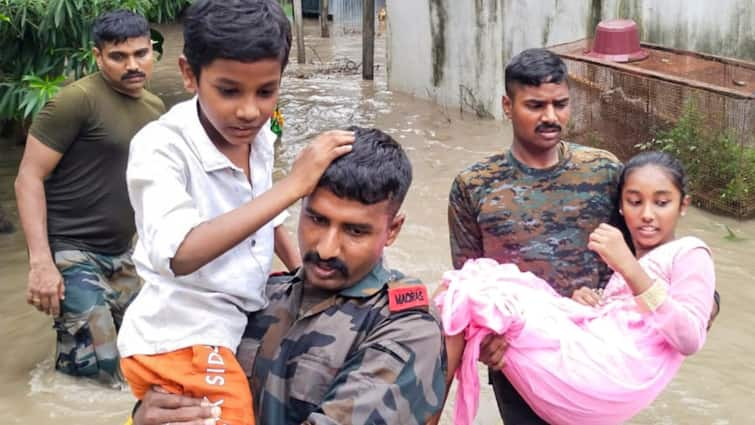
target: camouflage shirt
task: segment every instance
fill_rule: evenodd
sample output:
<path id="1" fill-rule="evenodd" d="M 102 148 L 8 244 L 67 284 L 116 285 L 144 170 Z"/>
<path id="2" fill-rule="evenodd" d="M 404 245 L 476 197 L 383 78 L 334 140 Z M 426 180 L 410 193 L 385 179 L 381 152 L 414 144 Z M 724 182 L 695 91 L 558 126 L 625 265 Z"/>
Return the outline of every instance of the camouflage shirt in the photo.
<path id="1" fill-rule="evenodd" d="M 580 286 L 601 287 L 608 279 L 610 271 L 596 254 L 587 249 L 589 234 L 602 222 L 614 222 L 618 174 L 621 168 L 620 162 L 609 152 L 569 143 L 561 142 L 559 163 L 547 169 L 529 168 L 517 160 L 510 151 L 489 157 L 469 167 L 457 176 L 450 191 L 448 215 L 453 266 L 458 269 L 470 258 L 489 257 L 501 262 L 516 263 L 523 271 L 531 271 L 551 284 L 557 292 L 567 297 Z"/>
<path id="2" fill-rule="evenodd" d="M 301 274 L 271 277 L 266 290 L 271 303 L 265 310 L 251 315 L 237 355 L 250 380 L 257 422 L 263 424 L 422 424 L 440 409 L 445 391 L 445 351 L 439 322 L 423 307 L 411 306 L 400 311 L 389 306 L 389 295 L 393 297 L 395 288 L 424 292 L 424 305 L 428 305 L 423 284 L 378 265 L 356 285 L 334 294 L 305 285 Z"/>

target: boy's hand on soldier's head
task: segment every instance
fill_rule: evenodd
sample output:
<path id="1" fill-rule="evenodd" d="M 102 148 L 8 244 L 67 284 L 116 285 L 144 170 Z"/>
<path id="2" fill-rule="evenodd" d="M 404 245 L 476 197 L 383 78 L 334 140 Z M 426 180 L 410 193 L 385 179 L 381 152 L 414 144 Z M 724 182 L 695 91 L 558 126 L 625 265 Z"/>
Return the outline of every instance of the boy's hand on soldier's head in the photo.
<path id="1" fill-rule="evenodd" d="M 292 168 L 290 176 L 296 180 L 301 189 L 301 196 L 305 196 L 311 193 L 322 175 L 331 162 L 338 157 L 351 151 L 355 138 L 353 131 L 332 130 L 323 133 L 318 136 L 298 154 Z"/>

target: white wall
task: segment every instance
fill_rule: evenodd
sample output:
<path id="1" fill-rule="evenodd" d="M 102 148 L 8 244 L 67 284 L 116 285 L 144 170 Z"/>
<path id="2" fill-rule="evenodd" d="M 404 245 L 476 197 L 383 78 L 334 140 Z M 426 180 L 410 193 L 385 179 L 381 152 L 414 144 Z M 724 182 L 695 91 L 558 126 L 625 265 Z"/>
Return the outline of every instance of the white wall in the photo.
<path id="1" fill-rule="evenodd" d="M 405 92 L 456 108 L 461 105 L 484 116 L 502 117 L 500 99 L 503 92 L 503 68 L 512 55 L 526 48 L 547 46 L 589 37 L 597 20 L 631 16 L 640 25 L 643 40 L 684 49 L 693 49 L 726 56 L 755 60 L 755 14 L 752 0 L 447 0 L 387 0 L 389 19 L 389 84 L 391 89 Z"/>

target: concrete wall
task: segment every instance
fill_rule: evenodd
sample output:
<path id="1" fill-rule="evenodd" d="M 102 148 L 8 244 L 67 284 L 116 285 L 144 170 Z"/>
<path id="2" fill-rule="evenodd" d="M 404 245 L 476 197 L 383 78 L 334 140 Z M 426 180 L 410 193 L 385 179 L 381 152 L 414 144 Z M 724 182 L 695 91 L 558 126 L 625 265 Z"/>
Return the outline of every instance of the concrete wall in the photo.
<path id="1" fill-rule="evenodd" d="M 629 17 L 637 21 L 642 32 L 641 37 L 643 41 L 689 50 L 697 51 L 755 61 L 755 2 L 751 0 L 602 0 L 602 14 L 603 18 Z"/>
<path id="2" fill-rule="evenodd" d="M 644 41 L 755 61 L 755 12 L 752 0 L 509 0 L 387 0 L 389 19 L 389 84 L 392 89 L 431 99 L 448 106 L 474 111 L 482 117 L 502 117 L 500 98 L 503 93 L 503 68 L 512 55 L 526 48 L 546 46 L 590 37 L 598 20 L 629 16 L 639 23 Z"/>

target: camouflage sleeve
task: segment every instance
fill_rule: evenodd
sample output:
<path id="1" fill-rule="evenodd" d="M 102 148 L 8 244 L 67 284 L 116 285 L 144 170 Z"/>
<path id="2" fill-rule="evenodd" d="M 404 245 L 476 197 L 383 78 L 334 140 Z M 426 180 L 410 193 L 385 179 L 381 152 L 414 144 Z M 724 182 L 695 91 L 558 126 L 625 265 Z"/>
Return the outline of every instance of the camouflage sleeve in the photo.
<path id="1" fill-rule="evenodd" d="M 327 392 L 322 403 L 306 420 L 304 424 L 359 424 L 374 423 L 404 425 L 423 424 L 441 408 L 445 390 L 445 349 L 439 324 L 429 313 L 414 310 L 403 313 L 393 314 L 386 319 L 384 324 L 377 328 L 344 363 Z"/>
<path id="2" fill-rule="evenodd" d="M 453 266 L 457 269 L 461 268 L 466 261 L 471 258 L 479 258 L 483 256 L 482 238 L 477 219 L 476 209 L 471 200 L 469 191 L 458 175 L 452 185 L 449 196 L 448 215 L 448 220 L 450 243 Z"/>

